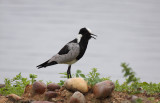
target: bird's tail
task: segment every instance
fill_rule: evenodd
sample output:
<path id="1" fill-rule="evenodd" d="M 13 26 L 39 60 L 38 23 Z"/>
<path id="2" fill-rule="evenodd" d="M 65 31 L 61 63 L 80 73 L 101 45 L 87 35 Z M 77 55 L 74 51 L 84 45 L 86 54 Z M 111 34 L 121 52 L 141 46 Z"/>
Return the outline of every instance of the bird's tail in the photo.
<path id="1" fill-rule="evenodd" d="M 57 62 L 55 61 L 49 62 L 49 60 L 37 66 L 38 69 L 47 67 L 48 66 L 57 64 Z"/>

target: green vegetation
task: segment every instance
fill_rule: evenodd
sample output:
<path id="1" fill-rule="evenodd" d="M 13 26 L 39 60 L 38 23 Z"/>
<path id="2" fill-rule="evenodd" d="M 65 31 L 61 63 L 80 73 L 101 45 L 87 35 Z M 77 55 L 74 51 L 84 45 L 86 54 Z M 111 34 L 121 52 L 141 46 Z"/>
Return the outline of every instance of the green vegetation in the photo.
<path id="1" fill-rule="evenodd" d="M 147 93 L 149 96 L 149 94 L 160 93 L 160 83 L 157 84 L 155 83 L 140 82 L 140 78 L 135 77 L 135 72 L 133 72 L 132 68 L 131 68 L 127 65 L 129 64 L 123 63 L 121 65 L 123 68 L 122 72 L 124 73 L 124 77 L 126 78 L 126 81 L 122 84 L 119 83 L 118 80 L 115 82 L 115 88 L 116 86 L 115 90 L 117 91 L 126 92 L 133 94 L 138 93 Z"/>
<path id="2" fill-rule="evenodd" d="M 86 74 L 83 74 L 81 70 L 77 70 L 75 74 L 72 75 L 72 77 L 79 77 L 83 78 L 87 81 L 89 85 L 93 86 L 97 83 L 105 80 L 109 80 L 110 78 L 109 77 L 103 78 L 101 78 L 99 77 L 100 73 L 98 73 L 96 68 L 92 68 L 92 71 L 88 73 L 90 74 L 84 75 Z M 62 78 L 67 78 L 67 73 L 65 72 L 63 73 L 59 73 L 61 74 L 65 75 L 60 77 Z M 59 85 L 61 85 L 61 87 L 64 83 L 63 79 L 62 81 L 61 79 Z"/>
<path id="3" fill-rule="evenodd" d="M 25 90 L 26 85 L 33 84 L 33 82 L 36 80 L 34 79 L 38 77 L 36 76 L 38 75 L 30 74 L 30 78 L 31 80 L 26 79 L 28 78 L 23 78 L 20 72 L 19 74 L 14 77 L 12 78 L 14 79 L 11 79 L 5 78 L 4 83 L 5 81 L 5 87 L 4 88 L 0 88 L 0 94 L 7 95 L 13 93 L 19 95 L 19 96 L 23 94 L 24 92 L 24 88 Z"/>
<path id="4" fill-rule="evenodd" d="M 121 85 L 117 79 L 114 83 L 115 83 L 115 89 L 116 91 L 125 92 L 132 94 L 141 93 L 147 93 L 148 95 L 156 93 L 160 93 L 160 83 L 157 84 L 155 83 L 140 82 L 140 78 L 137 78 L 135 75 L 135 73 L 129 65 L 125 63 L 122 63 L 121 65 L 123 69 L 122 68 L 122 73 L 124 73 L 124 78 L 126 78 L 126 81 L 122 84 Z M 93 68 L 91 72 L 90 71 L 88 75 L 83 74 L 81 70 L 77 70 L 75 74 L 72 75 L 72 77 L 81 77 L 85 79 L 88 83 L 89 85 L 94 86 L 94 84 L 95 84 L 102 81 L 109 80 L 110 80 L 110 77 L 105 77 L 101 78 L 99 77 L 100 73 L 98 73 L 96 68 Z M 61 73 L 59 74 L 63 74 L 62 78 L 67 78 L 67 73 L 65 72 L 66 73 Z M 59 85 L 63 85 L 64 83 L 64 82 L 62 79 L 59 84 Z"/>
<path id="5" fill-rule="evenodd" d="M 123 74 L 124 72 L 124 78 L 127 80 L 123 83 L 121 85 L 117 79 L 115 82 L 115 91 L 126 92 L 130 94 L 141 93 L 147 93 L 148 95 L 158 93 L 160 93 L 160 83 L 154 83 L 140 82 L 140 78 L 138 78 L 135 76 L 135 72 L 130 68 L 128 64 L 124 63 L 121 64 L 121 65 L 123 69 L 122 70 Z M 0 88 L 0 94 L 5 95 L 7 95 L 13 93 L 18 95 L 22 95 L 26 86 L 27 85 L 32 84 L 36 81 L 37 75 L 31 74 L 30 73 L 29 79 L 30 77 L 29 81 L 27 78 L 22 77 L 21 73 L 20 73 L 17 75 L 12 79 L 10 79 L 6 78 L 5 81 L 4 80 L 6 86 L 4 88 Z M 96 83 L 107 80 L 110 80 L 110 77 L 106 77 L 100 78 L 100 73 L 98 73 L 96 68 L 93 68 L 87 75 L 83 74 L 81 70 L 77 70 L 75 74 L 72 75 L 72 77 L 81 77 L 85 79 L 88 83 L 90 86 L 94 86 Z M 59 73 L 62 74 L 61 78 L 67 78 L 67 74 L 66 72 L 64 73 Z M 64 84 L 64 80 L 60 80 L 60 82 L 58 84 L 62 86 Z M 46 83 L 48 84 L 52 82 L 50 81 Z"/>

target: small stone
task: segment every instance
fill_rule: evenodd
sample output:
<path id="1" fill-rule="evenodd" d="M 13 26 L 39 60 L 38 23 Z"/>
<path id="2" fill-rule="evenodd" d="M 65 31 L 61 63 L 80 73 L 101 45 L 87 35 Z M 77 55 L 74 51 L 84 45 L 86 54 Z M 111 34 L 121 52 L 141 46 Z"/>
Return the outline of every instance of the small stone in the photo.
<path id="1" fill-rule="evenodd" d="M 31 103 L 53 103 L 55 102 L 43 101 L 34 101 Z"/>
<path id="2" fill-rule="evenodd" d="M 111 95 L 111 94 L 115 87 L 114 83 L 108 80 L 105 81 L 101 82 L 100 82 L 96 84 L 95 85 L 93 88 L 93 92 L 96 98 L 105 98 Z"/>
<path id="3" fill-rule="evenodd" d="M 132 103 L 136 103 L 136 100 L 139 98 L 137 96 L 133 95 L 131 97 L 131 101 Z"/>
<path id="4" fill-rule="evenodd" d="M 22 99 L 21 97 L 15 94 L 9 94 L 8 97 L 9 100 L 14 101 L 18 101 Z"/>
<path id="5" fill-rule="evenodd" d="M 45 96 L 48 101 L 49 99 L 57 97 L 57 93 L 52 91 L 49 91 L 45 93 Z"/>
<path id="6" fill-rule="evenodd" d="M 82 78 L 71 78 L 67 80 L 66 80 L 64 84 L 65 88 L 69 89 L 67 90 L 75 91 L 79 91 L 83 93 L 89 92 L 88 91 L 88 86 L 86 81 Z"/>
<path id="7" fill-rule="evenodd" d="M 48 92 L 49 91 L 53 91 L 57 89 L 60 89 L 60 86 L 59 85 L 54 83 L 51 83 L 47 85 Z"/>
<path id="8" fill-rule="evenodd" d="M 69 103 L 86 103 L 85 100 L 86 102 L 84 95 L 78 91 L 76 92 L 71 96 L 70 101 Z"/>
<path id="9" fill-rule="evenodd" d="M 59 102 L 63 101 L 64 98 L 63 99 L 59 98 L 53 98 L 49 101 L 56 102 L 56 103 Z M 64 103 L 65 102 L 63 102 L 63 103 Z"/>
<path id="10" fill-rule="evenodd" d="M 32 88 L 34 93 L 43 94 L 45 91 L 47 87 L 46 84 L 42 83 L 44 82 L 37 81 L 33 83 L 33 87 Z"/>
<path id="11" fill-rule="evenodd" d="M 131 103 L 131 101 L 127 100 L 123 100 L 125 101 L 121 101 L 121 103 Z"/>
<path id="12" fill-rule="evenodd" d="M 8 100 L 9 99 L 4 96 L 0 96 L 0 103 L 7 103 Z"/>

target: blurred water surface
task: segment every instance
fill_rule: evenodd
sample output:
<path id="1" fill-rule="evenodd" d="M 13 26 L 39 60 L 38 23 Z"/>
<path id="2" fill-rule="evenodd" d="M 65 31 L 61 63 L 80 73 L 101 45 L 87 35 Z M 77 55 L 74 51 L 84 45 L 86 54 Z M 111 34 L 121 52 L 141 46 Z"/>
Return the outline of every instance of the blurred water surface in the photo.
<path id="1" fill-rule="evenodd" d="M 160 8 L 160 0 L 87 0 L 24 0 L 0 0 L 0 83 L 4 82 L 4 78 L 11 78 L 21 72 L 23 76 L 28 77 L 30 73 L 38 75 L 39 80 L 58 82 L 61 79 L 58 73 L 67 72 L 67 65 L 57 65 L 41 69 L 40 70 L 36 69 L 37 65 L 47 60 L 59 51 L 66 43 L 75 38 L 78 33 L 80 28 L 85 27 L 89 27 L 93 33 L 98 35 L 97 40 L 90 40 L 88 48 L 83 58 L 72 66 L 72 73 L 75 73 L 78 68 L 86 75 L 93 67 L 97 67 L 102 77 L 111 76 L 112 80 L 117 80 L 124 81 L 120 65 L 123 61 L 129 63 L 130 65 L 141 79 L 142 81 L 153 82 L 160 82 Z"/>

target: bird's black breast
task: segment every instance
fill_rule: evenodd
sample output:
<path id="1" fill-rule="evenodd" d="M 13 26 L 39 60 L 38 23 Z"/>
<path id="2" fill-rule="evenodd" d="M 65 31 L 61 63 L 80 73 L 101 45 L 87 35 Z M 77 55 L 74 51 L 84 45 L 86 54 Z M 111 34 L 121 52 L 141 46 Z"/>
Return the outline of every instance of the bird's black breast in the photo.
<path id="1" fill-rule="evenodd" d="M 81 46 L 80 47 L 80 52 L 76 59 L 78 60 L 82 58 L 86 50 L 86 49 Z"/>
<path id="2" fill-rule="evenodd" d="M 78 60 L 82 58 L 87 48 L 88 43 L 84 44 L 79 43 L 80 48 L 80 52 L 76 59 Z"/>
<path id="3" fill-rule="evenodd" d="M 76 59 L 78 60 L 82 58 L 87 48 L 88 44 L 88 39 L 87 39 L 83 37 L 82 37 L 80 42 L 79 43 L 80 48 L 80 52 Z"/>

